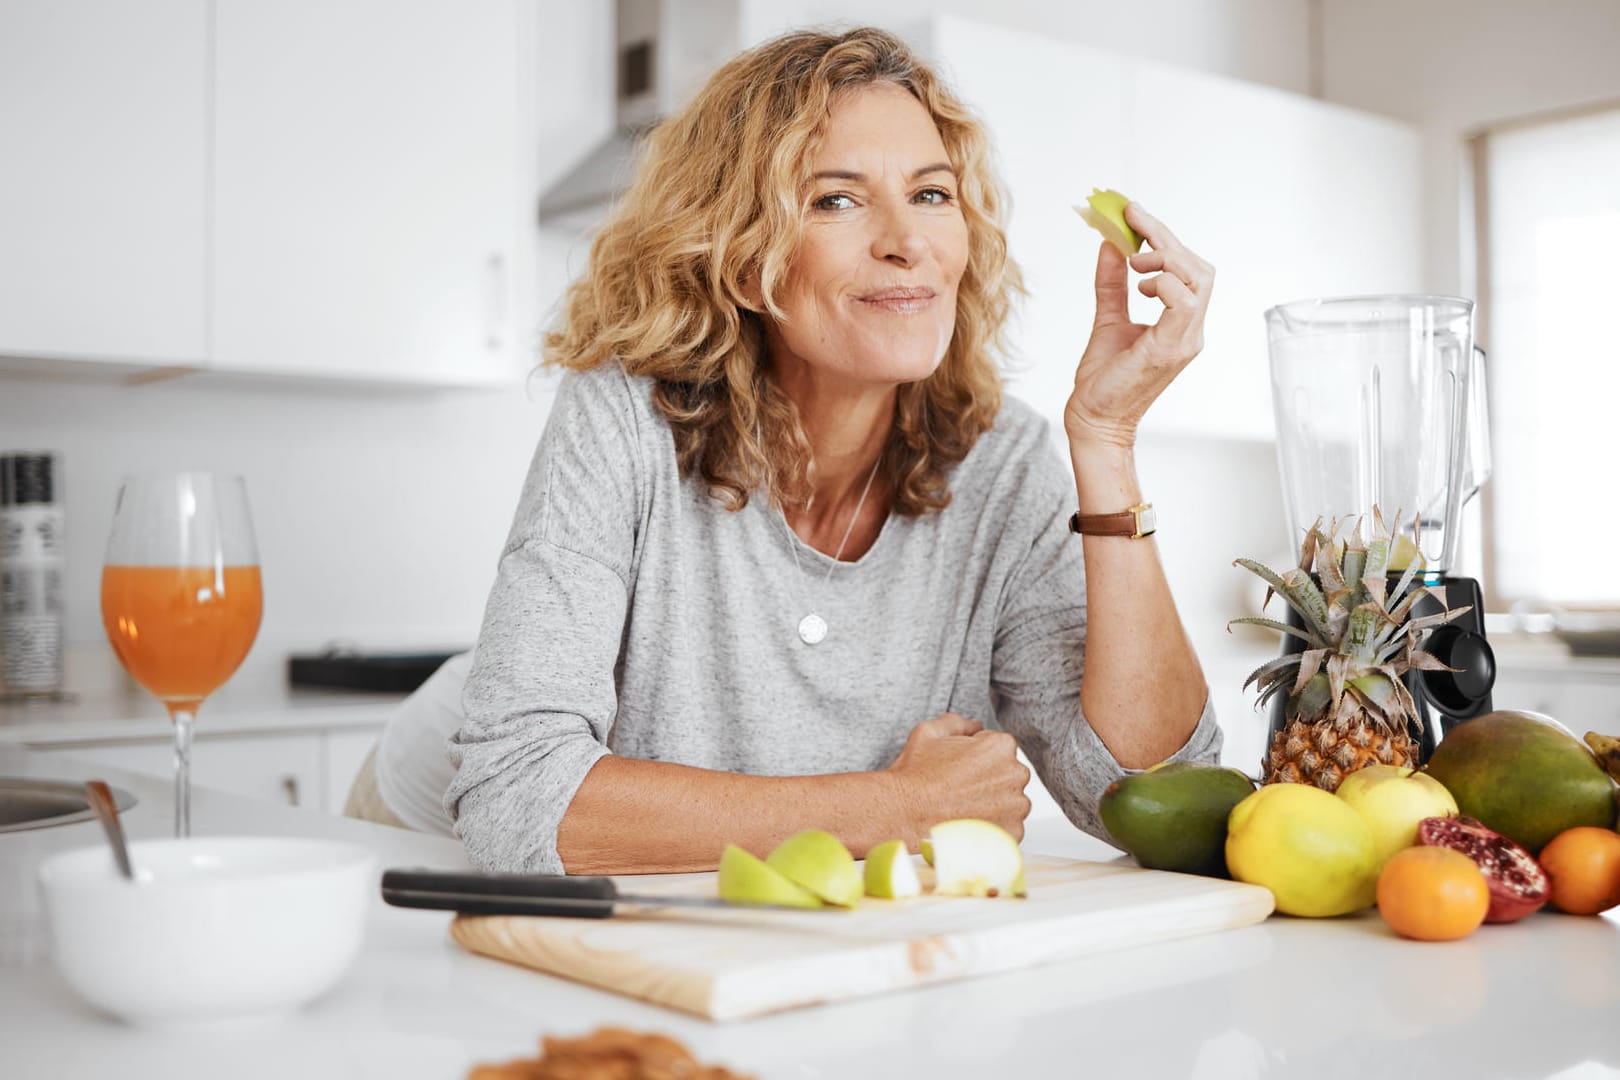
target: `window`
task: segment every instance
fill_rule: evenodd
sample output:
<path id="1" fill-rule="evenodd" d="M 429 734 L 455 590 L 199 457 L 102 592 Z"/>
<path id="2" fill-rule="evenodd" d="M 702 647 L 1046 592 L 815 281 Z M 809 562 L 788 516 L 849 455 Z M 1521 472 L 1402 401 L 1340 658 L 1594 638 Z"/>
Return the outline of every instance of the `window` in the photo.
<path id="1" fill-rule="evenodd" d="M 1569 607 L 1620 607 L 1620 288 L 1620 112 L 1617 108 L 1492 130 L 1475 142 L 1480 188 L 1482 337 L 1489 354 L 1493 466 L 1488 506 L 1492 589 L 1499 603 L 1526 600 Z"/>

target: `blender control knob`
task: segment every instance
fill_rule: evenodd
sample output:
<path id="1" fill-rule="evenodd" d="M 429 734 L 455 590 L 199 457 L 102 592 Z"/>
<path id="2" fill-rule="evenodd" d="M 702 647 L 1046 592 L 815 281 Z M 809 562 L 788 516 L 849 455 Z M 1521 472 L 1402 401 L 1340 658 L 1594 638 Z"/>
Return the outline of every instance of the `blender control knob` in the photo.
<path id="1" fill-rule="evenodd" d="M 1424 686 L 1434 702 L 1447 712 L 1455 714 L 1467 713 L 1490 694 L 1495 682 L 1495 662 L 1493 650 L 1484 635 L 1452 626 L 1436 629 L 1424 646 L 1425 650 L 1455 671 L 1426 671 L 1422 673 Z"/>

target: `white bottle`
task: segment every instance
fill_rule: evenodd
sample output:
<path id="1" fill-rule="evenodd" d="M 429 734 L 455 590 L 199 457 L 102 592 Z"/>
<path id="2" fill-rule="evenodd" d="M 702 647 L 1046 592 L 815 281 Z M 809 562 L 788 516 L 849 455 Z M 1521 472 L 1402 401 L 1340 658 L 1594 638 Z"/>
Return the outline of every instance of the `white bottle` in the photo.
<path id="1" fill-rule="evenodd" d="M 22 453 L 0 456 L 0 683 L 9 698 L 54 698 L 61 694 L 63 683 L 63 639 L 64 513 L 56 495 L 54 455 L 46 453 Z"/>

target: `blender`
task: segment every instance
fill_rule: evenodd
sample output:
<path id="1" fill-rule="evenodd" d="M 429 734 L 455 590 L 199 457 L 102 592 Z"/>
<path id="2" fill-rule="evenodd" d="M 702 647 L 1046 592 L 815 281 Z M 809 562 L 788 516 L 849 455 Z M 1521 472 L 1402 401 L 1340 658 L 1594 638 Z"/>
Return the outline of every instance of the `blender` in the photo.
<path id="1" fill-rule="evenodd" d="M 1273 307 L 1265 313 L 1284 505 L 1294 551 L 1313 522 L 1369 517 L 1376 505 L 1399 537 L 1410 539 L 1423 559 L 1421 580 L 1444 597 L 1446 607 L 1470 610 L 1430 632 L 1422 647 L 1454 671 L 1412 670 L 1404 678 L 1418 709 L 1421 728 L 1411 732 L 1424 762 L 1446 729 L 1490 711 L 1496 663 L 1485 633 L 1483 594 L 1478 580 L 1452 574 L 1458 564 L 1463 509 L 1489 475 L 1484 353 L 1473 345 L 1473 301 L 1445 296 L 1392 295 L 1302 300 Z M 1283 729 L 1284 695 L 1278 697 L 1271 712 L 1271 733 Z M 1409 617 L 1439 612 L 1442 604 L 1426 595 Z M 1285 650 L 1298 652 L 1303 646 L 1290 636 Z"/>

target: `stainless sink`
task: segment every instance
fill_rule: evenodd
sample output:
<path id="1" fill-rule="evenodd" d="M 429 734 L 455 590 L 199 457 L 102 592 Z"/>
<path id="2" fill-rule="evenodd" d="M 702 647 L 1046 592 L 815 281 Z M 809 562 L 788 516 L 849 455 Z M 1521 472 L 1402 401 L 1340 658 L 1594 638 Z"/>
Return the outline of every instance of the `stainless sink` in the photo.
<path id="1" fill-rule="evenodd" d="M 82 783 L 9 777 L 0 777 L 0 833 L 63 825 L 93 820 L 94 816 Z M 124 789 L 112 786 L 111 790 L 119 812 L 125 812 L 137 803 L 135 796 Z"/>

